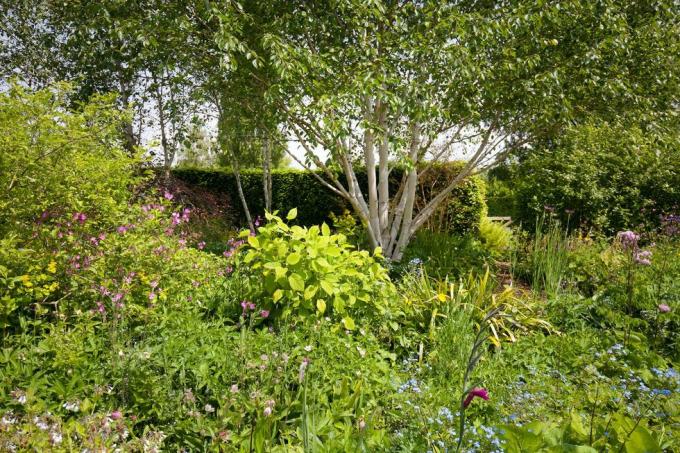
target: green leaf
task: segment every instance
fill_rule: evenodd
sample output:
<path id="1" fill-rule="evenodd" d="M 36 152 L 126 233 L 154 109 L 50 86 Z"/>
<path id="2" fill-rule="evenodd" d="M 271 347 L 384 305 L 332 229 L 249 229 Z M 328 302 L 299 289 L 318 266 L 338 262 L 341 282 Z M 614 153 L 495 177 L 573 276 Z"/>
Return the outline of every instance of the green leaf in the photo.
<path id="1" fill-rule="evenodd" d="M 296 218 L 298 213 L 297 208 L 294 208 L 290 210 L 287 215 L 287 220 L 292 220 Z"/>
<path id="2" fill-rule="evenodd" d="M 304 299 L 306 300 L 310 300 L 315 295 L 318 290 L 318 287 L 314 285 L 310 285 L 305 288 L 304 295 Z"/>
<path id="3" fill-rule="evenodd" d="M 325 312 L 326 308 L 326 304 L 324 300 L 320 299 L 318 299 L 316 303 L 317 310 L 318 310 L 320 314 L 323 314 Z"/>
<path id="4" fill-rule="evenodd" d="M 320 280 L 320 285 L 325 292 L 329 295 L 333 295 L 335 293 L 335 289 L 334 285 L 330 282 L 326 280 Z"/>
<path id="5" fill-rule="evenodd" d="M 344 326 L 347 330 L 354 330 L 356 326 L 354 321 L 351 317 L 347 316 L 344 318 L 343 318 L 342 322 Z"/>
<path id="6" fill-rule="evenodd" d="M 631 435 L 625 446 L 626 452 L 631 453 L 661 453 L 662 451 L 656 440 L 652 436 L 650 432 L 644 426 L 638 426 Z"/>
<path id="7" fill-rule="evenodd" d="M 287 264 L 289 265 L 293 265 L 297 264 L 300 260 L 301 258 L 300 254 L 294 252 L 290 254 L 289 254 L 286 260 Z"/>
<path id="8" fill-rule="evenodd" d="M 278 290 L 275 290 L 272 296 L 274 302 L 278 302 L 283 296 L 283 291 L 280 289 L 276 289 Z"/>
<path id="9" fill-rule="evenodd" d="M 259 241 L 257 237 L 255 236 L 250 235 L 247 239 L 249 244 L 254 248 L 257 249 L 260 247 Z"/>
<path id="10" fill-rule="evenodd" d="M 292 273 L 288 278 L 288 279 L 291 289 L 302 292 L 305 288 L 304 280 L 303 279 L 300 275 L 296 273 Z"/>
<path id="11" fill-rule="evenodd" d="M 324 222 L 321 227 L 322 235 L 325 236 L 330 236 L 330 229 L 328 225 Z"/>

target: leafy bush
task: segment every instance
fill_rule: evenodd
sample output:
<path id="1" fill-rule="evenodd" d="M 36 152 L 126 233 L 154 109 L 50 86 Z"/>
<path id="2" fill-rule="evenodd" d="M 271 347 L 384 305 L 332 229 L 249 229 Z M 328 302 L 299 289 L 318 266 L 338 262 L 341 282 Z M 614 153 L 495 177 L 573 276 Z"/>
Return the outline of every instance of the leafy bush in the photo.
<path id="1" fill-rule="evenodd" d="M 479 236 L 482 242 L 491 255 L 498 258 L 503 257 L 507 257 L 513 245 L 513 234 L 512 229 L 505 225 L 497 222 L 491 221 L 488 217 L 484 217 L 480 223 L 479 230 Z"/>
<path id="2" fill-rule="evenodd" d="M 267 214 L 268 223 L 259 228 L 255 236 L 246 231 L 241 235 L 248 238 L 236 262 L 236 270 L 247 269 L 252 280 L 249 300 L 265 301 L 267 309 L 274 315 L 280 315 L 286 318 L 291 315 L 304 317 L 315 314 L 341 318 L 345 328 L 351 330 L 355 328 L 354 318 L 358 317 L 370 319 L 378 316 L 386 310 L 390 301 L 396 294 L 385 269 L 381 266 L 379 248 L 372 257 L 367 251 L 356 251 L 344 235 L 332 234 L 328 225 L 305 227 L 286 225 L 278 216 Z M 297 212 L 293 209 L 287 216 L 287 220 L 294 220 Z"/>
<path id="3" fill-rule="evenodd" d="M 621 230 L 632 228 L 639 230 L 641 224 L 646 229 L 658 225 L 660 214 L 677 212 L 680 198 L 680 148 L 675 137 L 667 137 L 666 141 L 651 142 L 640 128 L 606 124 L 595 124 L 575 127 L 567 131 L 551 148 L 533 153 L 517 165 L 513 182 L 516 186 L 518 219 L 526 225 L 533 225 L 536 219 L 542 215 L 545 206 L 550 206 L 565 224 L 570 217 L 570 224 L 576 227 L 591 228 L 609 235 Z"/>

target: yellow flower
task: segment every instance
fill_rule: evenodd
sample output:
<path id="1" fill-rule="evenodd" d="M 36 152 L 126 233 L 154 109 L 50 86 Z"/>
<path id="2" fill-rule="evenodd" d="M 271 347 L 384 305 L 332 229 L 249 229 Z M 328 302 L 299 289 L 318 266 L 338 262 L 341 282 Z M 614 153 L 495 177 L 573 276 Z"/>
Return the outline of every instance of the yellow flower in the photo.
<path id="1" fill-rule="evenodd" d="M 47 271 L 53 274 L 57 271 L 56 262 L 53 260 L 51 260 L 47 267 Z"/>
<path id="2" fill-rule="evenodd" d="M 27 287 L 32 287 L 33 285 L 30 280 L 30 276 L 28 275 L 22 275 L 20 278 L 23 283 L 24 286 Z"/>

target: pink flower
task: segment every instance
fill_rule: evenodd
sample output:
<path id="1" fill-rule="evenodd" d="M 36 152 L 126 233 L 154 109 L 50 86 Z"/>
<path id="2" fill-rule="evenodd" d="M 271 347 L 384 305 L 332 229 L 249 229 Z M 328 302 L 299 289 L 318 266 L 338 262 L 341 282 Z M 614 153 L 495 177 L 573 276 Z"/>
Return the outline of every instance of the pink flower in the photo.
<path id="1" fill-rule="evenodd" d="M 86 214 L 82 213 L 74 213 L 73 218 L 73 220 L 78 222 L 82 224 L 85 223 L 85 222 L 87 218 Z"/>
<path id="2" fill-rule="evenodd" d="M 119 411 L 115 411 L 111 413 L 110 417 L 114 420 L 118 420 L 122 418 L 123 416 L 121 412 Z"/>
<path id="3" fill-rule="evenodd" d="M 269 417 L 272 413 L 272 408 L 268 406 L 266 408 L 265 406 L 263 413 L 265 417 Z"/>
<path id="4" fill-rule="evenodd" d="M 165 191 L 164 194 L 164 198 L 168 200 L 172 200 L 174 197 L 174 195 L 168 191 Z"/>
<path id="5" fill-rule="evenodd" d="M 463 408 L 467 408 L 474 398 L 475 397 L 479 397 L 485 400 L 489 400 L 489 395 L 487 389 L 478 387 L 474 387 L 468 394 L 463 403 Z"/>
<path id="6" fill-rule="evenodd" d="M 254 303 L 244 300 L 241 303 L 244 313 L 245 312 L 249 310 L 255 310 L 256 307 Z"/>
<path id="7" fill-rule="evenodd" d="M 206 243 L 203 241 L 202 241 L 197 244 L 197 248 L 200 250 L 203 250 L 205 247 Z"/>
<path id="8" fill-rule="evenodd" d="M 260 316 L 263 318 L 268 318 L 270 313 L 268 310 L 261 310 L 260 312 Z"/>
<path id="9" fill-rule="evenodd" d="M 181 221 L 180 217 L 180 213 L 176 212 L 174 212 L 171 214 L 172 220 L 171 219 L 172 223 L 173 226 L 178 225 Z"/>
<path id="10" fill-rule="evenodd" d="M 120 234 L 124 234 L 128 231 L 128 227 L 123 225 L 122 225 L 117 228 L 117 232 Z"/>
<path id="11" fill-rule="evenodd" d="M 659 304 L 658 307 L 659 312 L 662 313 L 669 313 L 671 310 L 670 306 L 666 304 Z"/>

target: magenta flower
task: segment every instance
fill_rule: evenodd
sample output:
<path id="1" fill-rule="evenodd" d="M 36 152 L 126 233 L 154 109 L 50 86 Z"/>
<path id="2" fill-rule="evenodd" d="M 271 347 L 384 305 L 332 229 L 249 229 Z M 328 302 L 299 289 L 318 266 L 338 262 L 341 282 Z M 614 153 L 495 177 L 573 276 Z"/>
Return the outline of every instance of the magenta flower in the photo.
<path id="1" fill-rule="evenodd" d="M 86 222 L 87 216 L 85 213 L 74 213 L 73 218 L 73 220 L 77 222 L 82 224 Z"/>
<path id="2" fill-rule="evenodd" d="M 479 397 L 485 400 L 489 400 L 489 395 L 487 389 L 479 387 L 474 387 L 468 394 L 463 403 L 463 407 L 466 409 L 475 397 Z"/>
<path id="3" fill-rule="evenodd" d="M 123 416 L 121 412 L 117 410 L 117 411 L 112 412 L 110 416 L 112 420 L 118 420 L 122 418 Z"/>
<path id="4" fill-rule="evenodd" d="M 165 191 L 164 194 L 164 198 L 168 200 L 172 200 L 174 197 L 174 195 L 168 191 Z"/>
<path id="5" fill-rule="evenodd" d="M 123 225 L 122 225 L 117 228 L 117 232 L 120 234 L 124 234 L 128 231 L 128 227 Z"/>
<path id="6" fill-rule="evenodd" d="M 659 304 L 658 307 L 659 312 L 662 313 L 669 313 L 671 310 L 670 306 L 666 304 Z"/>
<path id="7" fill-rule="evenodd" d="M 260 312 L 260 316 L 263 318 L 268 318 L 270 313 L 268 310 L 261 310 Z"/>
<path id="8" fill-rule="evenodd" d="M 255 310 L 256 307 L 254 303 L 244 300 L 241 303 L 241 305 L 243 309 L 244 312 L 247 312 L 249 310 Z"/>
<path id="9" fill-rule="evenodd" d="M 180 213 L 176 212 L 174 212 L 171 214 L 172 220 L 171 219 L 173 227 L 174 226 L 178 225 L 181 221 L 180 217 Z"/>

